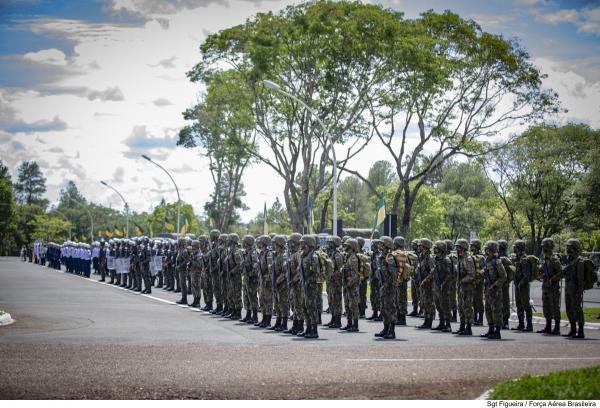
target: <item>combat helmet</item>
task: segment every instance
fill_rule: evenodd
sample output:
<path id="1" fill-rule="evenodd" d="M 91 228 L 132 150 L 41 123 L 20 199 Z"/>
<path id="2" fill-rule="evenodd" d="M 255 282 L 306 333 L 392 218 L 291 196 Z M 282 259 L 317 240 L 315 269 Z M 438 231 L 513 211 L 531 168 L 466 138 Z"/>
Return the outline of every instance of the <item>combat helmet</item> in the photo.
<path id="1" fill-rule="evenodd" d="M 494 254 L 497 254 L 499 249 L 499 246 L 497 241 L 489 240 L 491 241 L 487 241 L 484 247 L 484 250 L 488 250 Z"/>
<path id="2" fill-rule="evenodd" d="M 392 238 L 388 236 L 382 236 L 380 239 L 381 243 L 388 249 L 392 251 L 394 246 Z"/>
<path id="3" fill-rule="evenodd" d="M 243 238 L 242 243 L 244 247 L 251 247 L 253 246 L 255 242 L 255 238 L 251 235 L 245 235 Z"/>
<path id="4" fill-rule="evenodd" d="M 393 238 L 393 243 L 395 248 L 397 248 L 404 249 L 405 245 L 405 238 L 401 236 L 397 236 Z"/>
<path id="5" fill-rule="evenodd" d="M 344 245 L 348 248 L 355 252 L 359 252 L 359 244 L 357 239 L 351 238 L 347 240 Z"/>
<path id="6" fill-rule="evenodd" d="M 542 248 L 547 248 L 551 250 L 553 250 L 555 245 L 553 240 L 554 239 L 546 237 L 548 238 L 544 238 L 541 243 Z"/>
<path id="7" fill-rule="evenodd" d="M 581 249 L 581 244 L 579 240 L 575 238 L 571 238 L 567 240 L 566 245 L 567 247 L 571 247 L 577 252 L 579 252 Z"/>
<path id="8" fill-rule="evenodd" d="M 419 245 L 425 248 L 430 250 L 432 247 L 432 242 L 430 239 L 426 238 L 423 238 L 419 240 Z"/>
<path id="9" fill-rule="evenodd" d="M 316 242 L 313 236 L 309 235 L 304 235 L 301 240 L 300 242 L 306 245 L 311 248 L 313 248 L 316 246 Z"/>
<path id="10" fill-rule="evenodd" d="M 461 248 L 465 251 L 468 251 L 469 247 L 469 244 L 467 240 L 465 239 L 458 239 L 456 242 L 456 247 L 460 247 Z"/>
<path id="11" fill-rule="evenodd" d="M 447 250 L 447 246 L 445 241 L 439 240 L 435 242 L 434 250 L 438 252 L 441 255 L 445 255 Z"/>

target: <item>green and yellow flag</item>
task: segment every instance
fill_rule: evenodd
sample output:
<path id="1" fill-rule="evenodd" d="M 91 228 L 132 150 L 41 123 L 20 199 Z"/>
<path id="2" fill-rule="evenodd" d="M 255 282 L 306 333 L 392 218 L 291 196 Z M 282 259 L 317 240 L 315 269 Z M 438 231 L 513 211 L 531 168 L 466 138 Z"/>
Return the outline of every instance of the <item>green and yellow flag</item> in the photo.
<path id="1" fill-rule="evenodd" d="M 184 236 L 188 230 L 189 228 L 189 226 L 187 218 L 185 218 L 185 220 L 184 224 L 181 228 L 180 233 L 181 236 Z"/>
<path id="2" fill-rule="evenodd" d="M 373 238 L 375 230 L 379 228 L 383 223 L 385 220 L 386 215 L 384 195 L 382 194 L 381 193 L 379 203 L 376 209 L 373 221 L 371 239 Z"/>
<path id="3" fill-rule="evenodd" d="M 112 238 L 113 236 L 113 232 L 112 232 L 108 229 L 106 229 L 105 233 L 104 233 L 107 238 Z"/>
<path id="4" fill-rule="evenodd" d="M 123 237 L 124 234 L 123 233 L 117 226 L 115 223 L 114 228 L 114 232 L 117 237 Z"/>
<path id="5" fill-rule="evenodd" d="M 82 235 L 82 241 L 87 241 L 87 239 L 86 235 Z"/>
<path id="6" fill-rule="evenodd" d="M 264 204 L 264 210 L 263 215 L 264 219 L 263 226 L 263 233 L 264 235 L 268 235 L 269 233 L 269 227 L 267 221 L 267 214 L 266 201 Z"/>
<path id="7" fill-rule="evenodd" d="M 175 226 L 167 220 L 166 216 L 164 219 L 164 228 L 169 232 L 173 232 L 175 230 Z"/>

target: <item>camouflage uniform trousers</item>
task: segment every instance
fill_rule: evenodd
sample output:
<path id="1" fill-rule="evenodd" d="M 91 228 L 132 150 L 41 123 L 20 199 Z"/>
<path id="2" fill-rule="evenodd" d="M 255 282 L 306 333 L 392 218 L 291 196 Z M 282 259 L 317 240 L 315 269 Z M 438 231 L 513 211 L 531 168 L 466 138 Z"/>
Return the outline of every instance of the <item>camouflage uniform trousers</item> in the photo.
<path id="1" fill-rule="evenodd" d="M 201 287 L 204 298 L 204 302 L 208 305 L 212 305 L 213 296 L 212 287 L 212 280 L 207 270 L 203 269 L 201 273 Z"/>
<path id="2" fill-rule="evenodd" d="M 568 283 L 565 288 L 565 304 L 567 316 L 572 326 L 575 322 L 582 327 L 584 323 L 584 317 L 582 304 L 583 292 L 574 284 Z"/>
<path id="3" fill-rule="evenodd" d="M 139 265 L 135 268 L 134 273 L 134 277 L 137 289 L 142 287 L 142 276 L 143 274 L 141 265 Z"/>
<path id="4" fill-rule="evenodd" d="M 472 324 L 473 322 L 474 309 L 473 308 L 473 288 L 472 284 L 462 284 L 458 290 L 458 311 L 460 318 L 460 324 Z"/>
<path id="5" fill-rule="evenodd" d="M 240 273 L 237 273 L 230 276 L 228 288 L 229 289 L 228 294 L 229 294 L 228 298 L 229 302 L 228 302 L 230 309 L 232 308 L 236 310 L 242 310 L 242 277 Z"/>
<path id="6" fill-rule="evenodd" d="M 261 312 L 265 315 L 271 315 L 273 310 L 273 295 L 272 286 L 271 282 L 269 278 L 265 278 L 262 280 L 262 284 L 260 288 L 260 302 Z"/>
<path id="7" fill-rule="evenodd" d="M 308 325 L 318 325 L 318 319 L 319 311 L 317 302 L 318 298 L 322 298 L 322 283 L 306 283 L 306 296 L 304 300 L 304 308 L 305 320 Z"/>
<path id="8" fill-rule="evenodd" d="M 223 272 L 219 275 L 219 279 L 220 285 L 219 284 L 220 292 L 220 296 L 222 300 L 224 309 L 229 307 L 229 300 L 228 275 Z"/>
<path id="9" fill-rule="evenodd" d="M 173 278 L 176 290 L 180 290 L 182 286 L 181 283 L 181 273 L 177 271 L 177 267 L 175 265 L 174 267 Z"/>
<path id="10" fill-rule="evenodd" d="M 483 301 L 484 295 L 484 283 L 482 279 L 475 281 L 473 295 L 473 305 L 475 314 L 482 313 L 484 312 L 484 305 Z"/>
<path id="11" fill-rule="evenodd" d="M 404 280 L 396 285 L 396 300 L 397 314 L 402 315 L 407 315 L 407 289 L 408 283 Z"/>
<path id="12" fill-rule="evenodd" d="M 519 321 L 522 321 L 525 315 L 527 321 L 531 321 L 532 311 L 531 306 L 529 302 L 530 296 L 530 286 L 528 282 L 520 286 L 515 284 L 515 298 L 517 310 L 517 313 Z"/>
<path id="13" fill-rule="evenodd" d="M 286 281 L 278 285 L 277 285 L 275 293 L 275 309 L 277 313 L 277 317 L 283 317 L 287 318 L 289 315 L 289 292 Z"/>
<path id="14" fill-rule="evenodd" d="M 360 286 L 359 284 L 355 284 L 354 286 L 350 287 L 345 287 L 343 292 L 347 293 L 346 314 L 348 321 L 357 320 L 359 319 Z"/>
<path id="15" fill-rule="evenodd" d="M 212 290 L 215 300 L 217 308 L 221 308 L 223 304 L 223 300 L 221 294 L 221 284 L 220 277 L 218 271 L 213 271 L 209 273 L 211 274 L 210 275 Z"/>
<path id="16" fill-rule="evenodd" d="M 396 313 L 397 309 L 396 302 L 397 295 L 395 286 L 389 288 L 385 287 L 381 289 L 381 313 L 384 325 L 395 324 L 397 317 Z"/>
<path id="17" fill-rule="evenodd" d="M 173 278 L 172 267 L 169 265 L 165 265 L 166 267 L 165 271 L 163 272 L 164 276 L 164 285 L 168 288 L 172 286 Z"/>
<path id="18" fill-rule="evenodd" d="M 244 280 L 244 287 L 245 291 L 244 300 L 244 306 L 247 311 L 257 311 L 259 307 L 258 306 L 258 299 L 257 295 L 258 291 L 258 278 L 249 278 Z"/>
<path id="19" fill-rule="evenodd" d="M 370 301 L 371 307 L 373 311 L 377 311 L 381 310 L 381 294 L 380 287 L 377 281 L 371 281 L 370 286 Z"/>
<path id="20" fill-rule="evenodd" d="M 179 282 L 181 290 L 182 296 L 185 294 L 186 296 L 188 291 L 187 284 L 187 280 L 189 272 L 186 268 L 181 268 L 178 274 L 179 278 Z"/>
<path id="21" fill-rule="evenodd" d="M 440 286 L 436 285 L 435 284 L 433 289 L 434 299 L 435 305 L 439 315 L 439 319 L 442 320 L 449 321 L 451 318 L 451 312 L 450 291 L 451 281 L 447 280 Z"/>
<path id="22" fill-rule="evenodd" d="M 486 288 L 485 293 L 485 313 L 488 326 L 502 326 L 502 288 Z"/>
<path id="23" fill-rule="evenodd" d="M 411 277 L 411 298 L 413 310 L 417 310 L 418 312 L 419 306 L 420 294 L 419 285 L 420 283 L 416 277 Z"/>
<path id="24" fill-rule="evenodd" d="M 430 282 L 423 285 L 420 289 L 420 301 L 421 307 L 424 312 L 424 318 L 433 320 L 435 316 L 434 296 L 433 291 L 433 284 Z"/>
<path id="25" fill-rule="evenodd" d="M 367 305 L 367 289 L 368 283 L 367 279 L 363 279 L 360 283 L 359 290 L 359 314 L 364 315 Z"/>
<path id="26" fill-rule="evenodd" d="M 292 284 L 291 292 L 292 296 L 292 305 L 294 312 L 294 316 L 296 320 L 305 320 L 304 309 L 304 300 L 302 284 L 299 282 Z"/>
<path id="27" fill-rule="evenodd" d="M 332 316 L 342 316 L 342 307 L 343 287 L 341 281 L 331 281 L 330 287 L 330 291 L 331 297 L 330 295 L 331 302 L 329 305 Z"/>
<path id="28" fill-rule="evenodd" d="M 450 302 L 450 309 L 453 313 L 458 310 L 457 309 L 457 293 L 456 280 L 451 278 L 449 290 Z"/>
<path id="29" fill-rule="evenodd" d="M 503 323 L 508 321 L 510 317 L 510 282 L 505 282 L 502 287 L 502 307 Z"/>
<path id="30" fill-rule="evenodd" d="M 323 289 L 323 282 L 317 282 L 318 295 L 316 299 L 317 309 L 319 315 L 321 315 L 323 311 L 323 295 L 322 297 Z"/>
<path id="31" fill-rule="evenodd" d="M 558 282 L 554 283 L 547 285 L 543 284 L 542 287 L 543 314 L 546 320 L 560 320 L 560 299 L 561 291 L 560 286 Z"/>
<path id="32" fill-rule="evenodd" d="M 192 291 L 194 298 L 198 298 L 198 300 L 201 296 L 201 280 L 202 270 L 198 268 L 194 268 L 190 270 L 191 280 Z"/>
<path id="33" fill-rule="evenodd" d="M 331 287 L 332 284 L 331 279 L 327 279 L 326 282 L 326 287 L 327 301 L 330 314 L 331 312 L 331 306 L 332 302 Z"/>
<path id="34" fill-rule="evenodd" d="M 150 271 L 149 266 L 147 263 L 146 265 L 143 269 L 142 276 L 143 274 L 143 280 L 145 288 L 145 289 L 150 290 L 151 286 L 152 278 L 153 278 Z"/>

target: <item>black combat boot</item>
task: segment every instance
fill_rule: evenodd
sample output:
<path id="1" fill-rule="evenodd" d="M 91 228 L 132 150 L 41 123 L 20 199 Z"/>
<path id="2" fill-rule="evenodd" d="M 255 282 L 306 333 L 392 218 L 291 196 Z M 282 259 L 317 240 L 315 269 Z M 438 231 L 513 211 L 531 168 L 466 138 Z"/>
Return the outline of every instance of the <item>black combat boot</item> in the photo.
<path id="1" fill-rule="evenodd" d="M 252 316 L 250 320 L 245 323 L 249 324 L 254 324 L 258 323 L 258 312 L 257 310 L 253 310 L 252 312 Z"/>
<path id="2" fill-rule="evenodd" d="M 550 334 L 555 335 L 560 335 L 560 319 L 556 319 L 555 321 L 555 325 L 553 330 L 552 330 Z"/>
<path id="3" fill-rule="evenodd" d="M 264 321 L 260 326 L 260 327 L 265 328 L 267 328 L 271 326 L 271 321 L 272 315 L 266 315 Z"/>
<path id="4" fill-rule="evenodd" d="M 532 318 L 530 316 L 527 320 L 527 324 L 524 330 L 522 331 L 527 332 L 533 332 Z"/>
<path id="5" fill-rule="evenodd" d="M 551 332 L 551 319 L 546 319 L 546 326 L 542 329 L 535 332 L 537 333 L 545 334 Z"/>
<path id="6" fill-rule="evenodd" d="M 387 334 L 389 327 L 389 325 L 388 324 L 384 324 L 384 327 L 382 331 L 378 333 L 375 333 L 374 337 L 383 337 Z"/>
<path id="7" fill-rule="evenodd" d="M 281 322 L 281 317 L 279 316 L 278 315 L 275 324 L 276 325 L 271 325 L 266 328 L 269 330 L 275 330 L 280 326 Z M 270 323 L 270 320 L 269 321 Z"/>
<path id="8" fill-rule="evenodd" d="M 494 326 L 493 325 L 492 330 L 487 337 L 488 340 L 500 340 L 501 338 L 500 330 L 500 326 Z"/>
<path id="9" fill-rule="evenodd" d="M 487 333 L 483 333 L 479 335 L 479 337 L 484 338 L 488 338 L 494 330 L 494 326 L 489 326 Z"/>
<path id="10" fill-rule="evenodd" d="M 200 299 L 198 297 L 194 296 L 193 301 L 193 302 L 190 306 L 190 307 L 194 307 L 196 308 L 200 306 Z"/>
<path id="11" fill-rule="evenodd" d="M 417 329 L 431 329 L 432 327 L 432 319 L 426 317 L 422 325 L 416 326 Z"/>
<path id="12" fill-rule="evenodd" d="M 287 331 L 288 329 L 288 324 L 287 326 L 288 318 L 286 317 L 282 317 L 280 326 L 275 329 L 275 331 L 281 332 L 283 331 Z"/>
<path id="13" fill-rule="evenodd" d="M 351 329 L 353 324 L 351 320 L 347 318 L 347 322 L 346 326 L 340 328 L 340 330 L 347 330 Z"/>
<path id="14" fill-rule="evenodd" d="M 218 314 L 221 310 L 222 312 L 222 308 L 221 305 L 217 304 L 217 307 L 210 312 L 212 314 Z"/>
<path id="15" fill-rule="evenodd" d="M 416 317 L 418 316 L 418 312 L 417 308 L 413 308 L 412 312 L 407 315 L 411 317 Z"/>
<path id="16" fill-rule="evenodd" d="M 246 310 L 246 314 L 245 317 L 239 320 L 240 322 L 244 322 L 244 323 L 251 319 L 251 314 L 250 310 Z"/>
<path id="17" fill-rule="evenodd" d="M 304 326 L 304 322 L 302 321 L 300 321 L 298 329 L 299 330 L 296 335 L 296 336 L 301 337 L 305 337 L 308 333 L 310 330 L 310 326 L 307 321 L 307 324 L 305 328 Z"/>
<path id="18" fill-rule="evenodd" d="M 575 336 L 577 331 L 576 330 L 576 326 L 575 322 L 570 322 L 570 328 L 571 326 L 569 333 L 561 335 L 563 336 L 561 337 L 571 337 Z"/>
<path id="19" fill-rule="evenodd" d="M 451 322 L 447 320 L 446 319 L 444 329 L 443 327 L 442 332 L 448 333 L 452 333 Z"/>
<path id="20" fill-rule="evenodd" d="M 336 319 L 336 315 L 332 314 L 331 317 L 331 319 L 329 323 L 325 324 L 326 327 L 330 327 L 334 324 Z"/>
<path id="21" fill-rule="evenodd" d="M 183 294 L 181 299 L 175 303 L 182 305 L 186 305 L 186 306 L 188 305 L 187 300 L 187 296 L 184 294 Z"/>
<path id="22" fill-rule="evenodd" d="M 319 337 L 318 334 L 318 328 L 317 324 L 314 324 L 311 331 L 309 337 L 307 338 L 316 339 Z"/>
<path id="23" fill-rule="evenodd" d="M 298 320 L 297 323 L 297 325 L 294 333 L 291 334 L 295 335 L 298 335 L 303 332 L 304 332 L 304 320 Z"/>
<path id="24" fill-rule="evenodd" d="M 459 333 L 459 335 L 464 336 L 472 336 L 472 331 L 471 324 L 467 324 L 463 332 Z"/>
<path id="25" fill-rule="evenodd" d="M 368 316 L 367 320 L 375 320 L 378 316 L 378 312 L 377 310 L 373 310 L 373 314 L 369 317 Z"/>
<path id="26" fill-rule="evenodd" d="M 430 329 L 433 331 L 441 331 L 445 327 L 445 323 L 444 319 L 440 318 L 438 326 Z"/>
<path id="27" fill-rule="evenodd" d="M 394 339 L 396 338 L 395 333 L 395 326 L 393 322 L 389 327 L 387 332 L 386 333 L 383 337 L 385 339 Z"/>
<path id="28" fill-rule="evenodd" d="M 328 326 L 333 329 L 338 329 L 342 327 L 341 320 L 341 315 L 337 314 L 339 315 L 335 315 L 335 319 L 332 325 Z"/>
<path id="29" fill-rule="evenodd" d="M 348 332 L 357 332 L 359 331 L 358 324 L 358 319 L 354 319 L 352 322 L 352 326 L 348 329 Z"/>
<path id="30" fill-rule="evenodd" d="M 402 314 L 400 314 L 396 323 L 396 325 L 401 326 L 406 326 L 406 316 Z"/>
<path id="31" fill-rule="evenodd" d="M 293 318 L 292 323 L 293 321 L 292 327 L 283 331 L 284 334 L 295 334 L 298 322 L 297 319 Z"/>
<path id="32" fill-rule="evenodd" d="M 457 309 L 453 309 L 452 311 L 451 320 L 449 321 L 456 323 L 457 321 Z"/>
<path id="33" fill-rule="evenodd" d="M 317 325 L 318 323 L 319 325 L 323 323 L 322 322 L 321 313 L 318 313 Z"/>
<path id="34" fill-rule="evenodd" d="M 525 329 L 524 322 L 523 318 L 521 317 L 520 316 L 518 326 L 515 328 L 511 328 L 511 330 L 522 331 Z"/>
<path id="35" fill-rule="evenodd" d="M 583 323 L 578 325 L 579 329 L 576 335 L 573 336 L 574 339 L 583 339 L 585 338 L 584 331 L 584 325 Z"/>
<path id="36" fill-rule="evenodd" d="M 459 335 L 463 333 L 465 329 L 465 324 L 462 322 L 461 321 L 459 329 L 456 331 L 452 333 L 455 334 Z"/>

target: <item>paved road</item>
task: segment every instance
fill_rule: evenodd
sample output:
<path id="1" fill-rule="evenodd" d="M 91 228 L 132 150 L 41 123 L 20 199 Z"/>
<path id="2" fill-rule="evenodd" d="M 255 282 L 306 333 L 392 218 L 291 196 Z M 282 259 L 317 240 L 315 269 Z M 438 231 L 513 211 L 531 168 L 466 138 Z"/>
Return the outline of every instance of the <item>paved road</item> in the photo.
<path id="1" fill-rule="evenodd" d="M 381 341 L 372 336 L 381 329 L 381 323 L 360 322 L 361 333 L 354 334 L 321 328 L 316 342 L 260 329 L 175 305 L 176 294 L 156 289 L 150 297 L 96 282 L 98 277 L 87 279 L 19 261 L 15 258 L 0 258 L 0 308 L 11 313 L 16 320 L 15 324 L 0 328 L 0 398 L 362 398 L 474 398 L 499 381 L 527 374 L 540 374 L 560 369 L 582 367 L 600 364 L 600 331 L 588 331 L 586 340 L 581 341 L 531 334 L 503 332 L 503 341 L 496 342 L 413 329 L 421 320 L 409 319 L 409 327 L 397 328 L 397 341 Z"/>

